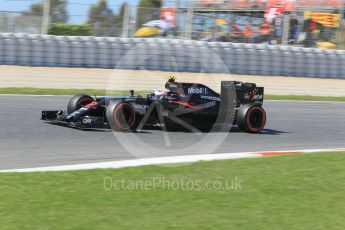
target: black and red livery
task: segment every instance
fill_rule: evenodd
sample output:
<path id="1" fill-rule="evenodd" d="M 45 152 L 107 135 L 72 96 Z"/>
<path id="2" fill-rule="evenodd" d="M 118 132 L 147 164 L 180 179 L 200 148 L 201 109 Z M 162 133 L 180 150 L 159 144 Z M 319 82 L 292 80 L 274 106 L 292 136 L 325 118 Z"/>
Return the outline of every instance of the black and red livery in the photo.
<path id="1" fill-rule="evenodd" d="M 165 86 L 166 90 L 153 93 L 148 93 L 147 97 L 135 96 L 132 90 L 130 96 L 115 96 L 93 97 L 82 94 L 77 95 L 71 98 L 67 107 L 67 111 L 42 111 L 42 119 L 57 124 L 75 127 L 83 129 L 106 128 L 124 132 L 141 130 L 146 127 L 152 126 L 171 127 L 181 126 L 190 129 L 201 127 L 212 128 L 215 124 L 236 125 L 242 130 L 249 133 L 258 133 L 264 129 L 266 121 L 266 114 L 263 108 L 264 91 L 264 87 L 258 87 L 253 83 L 247 83 L 232 81 L 222 81 L 220 94 L 202 84 L 176 82 L 174 81 L 168 81 Z"/>

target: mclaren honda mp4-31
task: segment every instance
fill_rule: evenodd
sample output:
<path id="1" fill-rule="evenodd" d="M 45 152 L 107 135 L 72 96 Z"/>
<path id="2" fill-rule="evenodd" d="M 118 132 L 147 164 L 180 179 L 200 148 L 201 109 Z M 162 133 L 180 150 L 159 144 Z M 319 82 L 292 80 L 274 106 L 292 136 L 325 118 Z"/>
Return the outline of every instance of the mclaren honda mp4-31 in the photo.
<path id="1" fill-rule="evenodd" d="M 69 100 L 67 107 L 67 111 L 60 110 L 54 111 L 43 111 L 41 118 L 51 123 L 83 129 L 101 129 L 105 128 L 123 132 L 136 131 L 148 127 L 158 126 L 167 128 L 181 126 L 190 129 L 197 127 L 213 128 L 215 124 L 237 126 L 242 130 L 249 133 L 259 133 L 264 129 L 266 121 L 266 114 L 263 108 L 264 91 L 264 87 L 258 87 L 253 83 L 247 83 L 232 81 L 225 81 L 221 82 L 221 87 L 220 94 L 202 84 L 168 81 L 165 86 L 165 90 L 157 91 L 153 93 L 148 93 L 146 97 L 140 96 L 134 96 L 134 92 L 132 89 L 129 96 L 115 96 L 93 97 L 88 95 L 80 94 L 73 97 Z"/>

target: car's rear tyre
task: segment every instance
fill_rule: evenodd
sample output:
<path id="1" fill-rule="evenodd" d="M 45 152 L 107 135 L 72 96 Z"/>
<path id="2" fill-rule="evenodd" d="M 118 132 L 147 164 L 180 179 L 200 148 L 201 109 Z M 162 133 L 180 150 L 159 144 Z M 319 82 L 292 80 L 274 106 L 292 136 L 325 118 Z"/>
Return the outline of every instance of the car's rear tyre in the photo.
<path id="1" fill-rule="evenodd" d="M 84 106 L 85 106 L 93 102 L 95 100 L 91 96 L 83 94 L 78 94 L 71 98 L 68 103 L 67 110 L 68 114 L 70 114 Z"/>
<path id="2" fill-rule="evenodd" d="M 136 129 L 138 123 L 137 120 L 137 116 L 134 108 L 130 103 L 126 102 L 113 102 L 107 107 L 106 112 L 106 117 L 109 124 L 112 130 L 124 132 L 128 132 L 132 131 Z"/>
<path id="3" fill-rule="evenodd" d="M 266 113 L 264 109 L 259 105 L 251 104 L 246 104 L 241 106 L 237 112 L 236 118 L 236 122 L 239 128 L 244 131 L 250 133 L 257 133 L 261 132 L 264 128 L 266 123 Z"/>

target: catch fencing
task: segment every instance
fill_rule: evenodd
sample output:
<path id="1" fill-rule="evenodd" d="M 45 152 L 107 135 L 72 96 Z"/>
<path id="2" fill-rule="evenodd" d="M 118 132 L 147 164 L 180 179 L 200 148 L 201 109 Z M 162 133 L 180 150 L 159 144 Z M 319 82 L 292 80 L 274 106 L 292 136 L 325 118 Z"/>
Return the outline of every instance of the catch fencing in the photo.
<path id="1" fill-rule="evenodd" d="M 42 19 L 42 15 L 32 14 L 19 12 L 1 11 L 0 12 L 0 32 L 3 33 L 23 33 L 40 34 L 41 32 Z"/>
<path id="2" fill-rule="evenodd" d="M 285 46 L 276 46 L 264 44 L 244 44 L 240 43 L 208 42 L 173 39 L 143 38 L 139 39 L 131 38 L 87 37 L 77 37 L 0 33 L 0 65 L 9 65 L 39 66 L 62 67 L 75 67 L 144 70 L 154 70 L 178 72 L 196 72 L 275 76 L 289 76 L 345 79 L 345 51 L 337 50 L 323 50 L 319 49 Z"/>

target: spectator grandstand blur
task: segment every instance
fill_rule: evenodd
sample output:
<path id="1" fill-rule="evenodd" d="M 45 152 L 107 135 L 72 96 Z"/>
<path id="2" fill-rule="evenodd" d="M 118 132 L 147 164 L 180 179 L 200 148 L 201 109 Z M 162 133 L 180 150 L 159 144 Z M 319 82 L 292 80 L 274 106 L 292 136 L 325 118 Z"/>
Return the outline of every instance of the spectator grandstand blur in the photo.
<path id="1" fill-rule="evenodd" d="M 333 0 L 329 1 L 319 0 L 298 1 L 292 0 L 202 0 L 196 0 L 194 6 L 193 39 L 197 39 L 211 41 L 225 41 L 247 43 L 259 43 L 276 44 L 293 45 L 309 47 L 332 48 L 340 48 L 344 47 L 344 0 Z"/>
<path id="2" fill-rule="evenodd" d="M 257 43 L 291 45 L 309 47 L 332 48 L 343 48 L 345 44 L 344 9 L 345 0 L 204 0 L 182 1 L 164 1 L 161 8 L 151 8 L 132 6 L 127 4 L 113 5 L 113 1 L 100 0 L 97 4 L 88 4 L 80 2 L 65 1 L 66 6 L 81 5 L 85 8 L 80 14 L 70 14 L 67 21 L 62 23 L 56 20 L 52 20 L 54 11 L 49 11 L 50 21 L 49 30 L 45 31 L 44 26 L 44 12 L 24 12 L 0 11 L 0 32 L 39 33 L 43 34 L 92 36 L 107 37 L 155 37 L 189 39 L 214 42 Z M 69 26 L 69 24 L 75 24 L 77 20 L 80 25 Z"/>

